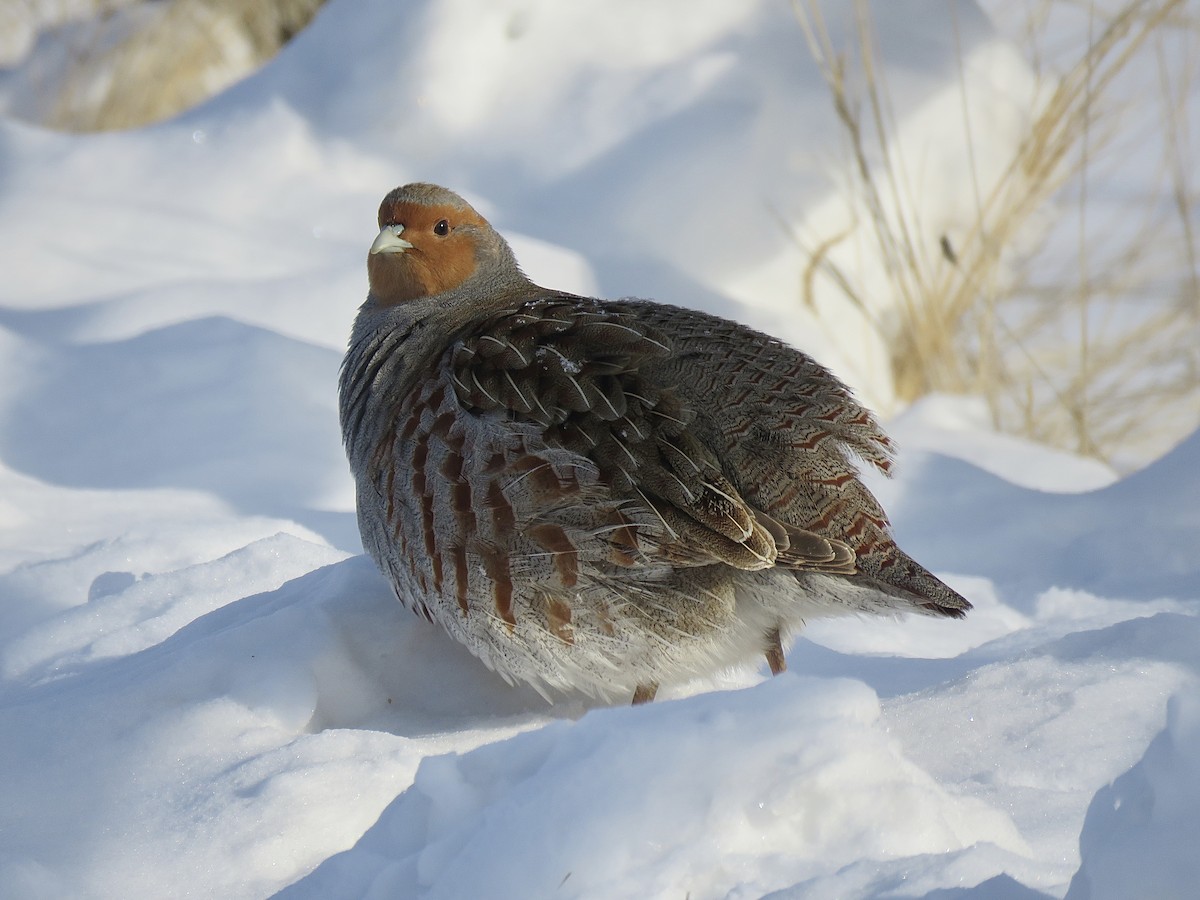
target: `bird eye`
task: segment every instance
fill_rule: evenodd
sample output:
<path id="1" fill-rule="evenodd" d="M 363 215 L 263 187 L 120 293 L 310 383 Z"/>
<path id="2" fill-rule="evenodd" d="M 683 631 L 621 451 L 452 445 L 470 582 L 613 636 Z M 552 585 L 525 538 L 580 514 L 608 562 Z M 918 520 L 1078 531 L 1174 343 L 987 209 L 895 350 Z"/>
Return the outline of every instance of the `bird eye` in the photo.
<path id="1" fill-rule="evenodd" d="M 448 220 L 442 219 L 435 224 L 433 230 L 436 235 L 443 236 L 447 235 L 450 230 L 450 226 Z"/>

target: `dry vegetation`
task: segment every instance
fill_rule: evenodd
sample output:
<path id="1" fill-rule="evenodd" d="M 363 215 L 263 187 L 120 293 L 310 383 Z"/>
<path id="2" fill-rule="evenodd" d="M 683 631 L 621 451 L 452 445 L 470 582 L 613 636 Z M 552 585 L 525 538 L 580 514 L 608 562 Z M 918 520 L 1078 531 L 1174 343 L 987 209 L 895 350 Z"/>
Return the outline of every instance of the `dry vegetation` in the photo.
<path id="1" fill-rule="evenodd" d="M 1130 467 L 1166 450 L 1200 423 L 1200 275 L 1197 244 L 1196 151 L 1189 143 L 1186 102 L 1200 81 L 1200 21 L 1183 0 L 1129 0 L 1109 15 L 1082 3 L 1070 10 L 1087 22 L 1087 35 L 1065 66 L 1059 46 L 1056 73 L 1044 62 L 1050 14 L 1070 0 L 1035 1 L 1016 37 L 1047 89 L 1011 162 L 993 186 L 963 185 L 976 199 L 976 221 L 952 243 L 922 226 L 900 157 L 885 148 L 894 128 L 885 85 L 875 77 L 872 24 L 865 4 L 858 4 L 855 54 L 861 69 L 856 80 L 847 77 L 847 58 L 834 47 L 817 3 L 805 1 L 796 10 L 823 73 L 855 163 L 850 181 L 860 221 L 888 269 L 897 314 L 877 323 L 893 348 L 892 365 L 898 396 L 907 401 L 935 391 L 985 396 L 998 428 Z M 1122 153 L 1144 151 L 1147 145 L 1158 155 L 1144 162 L 1162 172 L 1156 190 L 1113 202 L 1124 185 L 1111 183 L 1110 164 Z M 821 274 L 868 314 L 879 306 L 860 294 L 854 273 L 839 269 L 831 254 L 820 254 Z M 1124 133 L 1122 119 L 1129 102 L 1157 105 L 1161 132 L 1147 136 Z M 1149 92 L 1129 88 L 1133 70 L 1158 74 Z"/>

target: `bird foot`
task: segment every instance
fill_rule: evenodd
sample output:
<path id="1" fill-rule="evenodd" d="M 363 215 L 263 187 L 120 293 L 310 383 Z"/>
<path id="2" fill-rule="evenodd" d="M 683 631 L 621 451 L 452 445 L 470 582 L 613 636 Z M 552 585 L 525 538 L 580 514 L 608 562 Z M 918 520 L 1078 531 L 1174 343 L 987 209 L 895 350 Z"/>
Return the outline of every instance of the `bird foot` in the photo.
<path id="1" fill-rule="evenodd" d="M 632 705 L 639 705 L 650 702 L 654 699 L 658 688 L 657 684 L 652 683 L 647 685 L 638 685 L 633 695 L 632 701 Z"/>
<path id="2" fill-rule="evenodd" d="M 782 646 L 780 630 L 776 628 L 766 634 L 765 656 L 773 676 L 786 671 L 787 666 Z"/>

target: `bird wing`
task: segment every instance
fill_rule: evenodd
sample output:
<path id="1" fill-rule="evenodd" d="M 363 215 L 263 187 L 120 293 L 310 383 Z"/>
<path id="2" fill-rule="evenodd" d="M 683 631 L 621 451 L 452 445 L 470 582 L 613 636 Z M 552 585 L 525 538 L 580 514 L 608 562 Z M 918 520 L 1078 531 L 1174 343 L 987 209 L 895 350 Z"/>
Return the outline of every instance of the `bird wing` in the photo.
<path id="1" fill-rule="evenodd" d="M 676 385 L 681 401 L 698 410 L 692 430 L 702 436 L 724 462 L 742 496 L 766 514 L 787 525 L 850 544 L 861 561 L 875 552 L 890 553 L 895 546 L 885 512 L 858 477 L 857 462 L 861 460 L 888 474 L 892 465 L 892 444 L 869 411 L 859 404 L 845 385 L 812 358 L 774 338 L 729 321 L 695 311 L 640 301 L 623 301 L 618 304 L 652 328 L 671 327 L 674 351 L 670 357 L 654 361 L 645 377 Z"/>
<path id="2" fill-rule="evenodd" d="M 767 335 L 705 313 L 636 300 L 614 303 L 650 328 L 670 328 L 674 352 L 667 358 L 651 360 L 642 376 L 657 383 L 674 384 L 681 403 L 698 411 L 691 428 L 716 452 L 739 493 L 753 508 L 793 529 L 851 549 L 853 561 L 851 571 L 884 592 L 914 603 L 921 611 L 959 617 L 971 605 L 901 550 L 895 543 L 885 511 L 859 477 L 857 462 L 864 462 L 885 474 L 891 474 L 893 445 L 869 411 L 859 404 L 845 384 L 807 355 Z"/>
<path id="3" fill-rule="evenodd" d="M 515 430 L 532 425 L 541 445 L 585 458 L 612 501 L 620 505 L 624 522 L 608 529 L 609 540 L 640 552 L 616 554 L 630 565 L 648 551 L 656 561 L 687 567 L 721 562 L 750 571 L 776 565 L 840 572 L 853 572 L 853 554 L 843 542 L 831 541 L 794 523 L 781 522 L 746 500 L 723 466 L 720 447 L 710 445 L 692 427 L 697 410 L 670 384 L 645 374 L 675 354 L 671 342 L 628 308 L 570 295 L 547 294 L 488 318 L 459 339 L 449 351 L 451 372 L 459 403 L 477 415 L 506 423 Z M 513 465 L 513 460 L 498 455 L 498 466 Z M 529 428 L 523 428 L 523 444 L 529 445 Z"/>

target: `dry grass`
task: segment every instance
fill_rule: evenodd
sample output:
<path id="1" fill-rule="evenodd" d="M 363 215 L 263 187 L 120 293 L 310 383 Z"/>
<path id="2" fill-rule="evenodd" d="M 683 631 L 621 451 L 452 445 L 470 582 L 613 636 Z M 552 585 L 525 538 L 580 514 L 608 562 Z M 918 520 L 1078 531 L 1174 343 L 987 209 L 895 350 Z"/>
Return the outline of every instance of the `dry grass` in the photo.
<path id="1" fill-rule="evenodd" d="M 1089 34 L 1062 75 L 1054 78 L 1042 70 L 1047 22 L 1057 0 L 1044 0 L 1031 9 L 1018 37 L 1049 88 L 1008 166 L 994 183 L 950 186 L 975 196 L 975 222 L 952 242 L 922 226 L 902 159 L 888 145 L 896 131 L 882 78 L 875 67 L 873 27 L 865 4 L 857 4 L 855 54 L 861 68 L 852 88 L 845 59 L 834 47 L 817 2 L 797 2 L 797 14 L 823 75 L 854 161 L 850 190 L 894 291 L 889 318 L 872 317 L 893 348 L 891 363 L 898 396 L 907 401 L 936 390 L 985 396 L 997 427 L 1127 466 L 1164 450 L 1200 422 L 1200 274 L 1195 229 L 1195 156 L 1187 135 L 1186 92 L 1199 82 L 1200 25 L 1183 0 L 1131 0 L 1108 18 L 1084 5 Z M 1114 155 L 1131 148 L 1122 127 L 1121 86 L 1135 66 L 1144 73 L 1151 59 L 1159 72 L 1154 101 L 1162 107 L 1161 191 L 1131 198 L 1114 217 L 1113 185 L 1105 180 Z M 868 315 L 880 305 L 862 294 L 853 273 L 839 269 L 825 248 L 811 247 L 815 267 Z"/>

